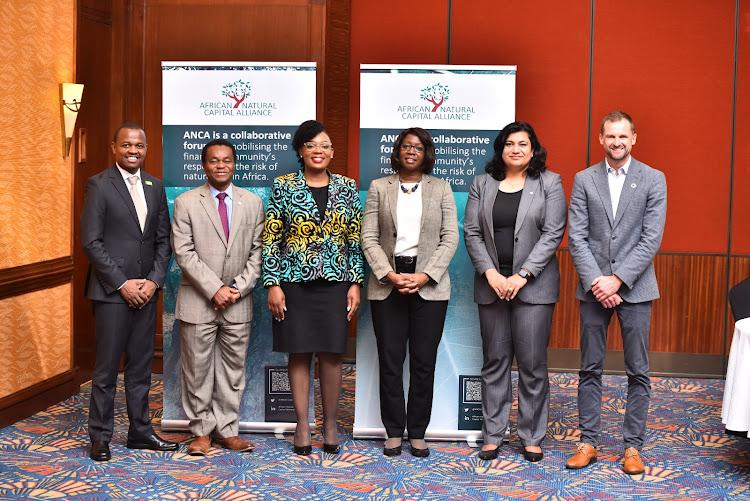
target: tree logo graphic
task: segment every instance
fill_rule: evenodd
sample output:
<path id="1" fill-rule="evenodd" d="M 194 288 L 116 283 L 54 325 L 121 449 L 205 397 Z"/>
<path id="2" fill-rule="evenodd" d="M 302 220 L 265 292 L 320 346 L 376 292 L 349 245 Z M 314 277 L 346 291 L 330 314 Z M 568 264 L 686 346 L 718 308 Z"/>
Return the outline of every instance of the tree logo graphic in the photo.
<path id="1" fill-rule="evenodd" d="M 245 82 L 241 79 L 223 86 L 222 95 L 229 97 L 235 101 L 233 108 L 238 108 L 239 106 L 244 100 L 251 90 L 251 86 L 249 82 Z"/>
<path id="2" fill-rule="evenodd" d="M 449 100 L 449 87 L 438 83 L 420 90 L 420 98 L 432 103 L 433 107 L 431 111 L 436 112 L 438 108 L 442 105 L 444 101 Z"/>

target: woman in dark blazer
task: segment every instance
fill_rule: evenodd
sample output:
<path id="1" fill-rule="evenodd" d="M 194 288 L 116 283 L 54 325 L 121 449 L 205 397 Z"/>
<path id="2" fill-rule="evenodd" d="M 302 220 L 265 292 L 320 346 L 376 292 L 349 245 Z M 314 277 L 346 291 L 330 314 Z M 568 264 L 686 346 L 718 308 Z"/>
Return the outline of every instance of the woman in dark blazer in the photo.
<path id="1" fill-rule="evenodd" d="M 320 122 L 309 120 L 300 125 L 291 142 L 302 167 L 301 171 L 276 178 L 269 198 L 263 237 L 263 285 L 268 288 L 268 306 L 273 316 L 273 351 L 289 352 L 289 377 L 297 421 L 293 449 L 296 454 L 311 454 L 309 419 L 310 370 L 313 352 L 318 356 L 323 410 L 323 450 L 329 453 L 339 453 L 337 424 L 336 420 L 341 382 L 342 353 L 346 351 L 349 321 L 355 316 L 360 302 L 360 290 L 364 272 L 364 261 L 359 241 L 362 213 L 358 190 L 353 179 L 331 173 L 327 168 L 334 155 L 330 138 Z"/>
<path id="2" fill-rule="evenodd" d="M 523 122 L 513 122 L 504 128 L 494 142 L 494 155 L 486 168 L 487 173 L 476 177 L 471 187 L 465 211 L 464 232 L 466 248 L 475 267 L 474 301 L 478 304 L 483 349 L 482 385 L 483 431 L 484 445 L 478 456 L 485 461 L 496 458 L 508 424 L 512 401 L 511 366 L 515 355 L 519 373 L 518 434 L 522 444 L 524 457 L 529 461 L 540 461 L 543 455 L 540 445 L 545 436 L 548 422 L 549 384 L 547 369 L 547 350 L 554 307 L 559 298 L 560 272 L 555 252 L 564 234 L 567 215 L 567 204 L 559 175 L 546 170 L 546 151 L 539 142 L 531 126 Z"/>
<path id="3" fill-rule="evenodd" d="M 372 270 L 367 293 L 371 303 L 372 316 L 379 357 L 381 415 L 387 434 L 384 455 L 393 456 L 401 453 L 401 441 L 405 428 L 408 433 L 411 454 L 418 457 L 428 457 L 429 451 L 424 441 L 425 431 L 429 423 L 432 404 L 435 364 L 450 295 L 449 264 L 457 248 L 459 239 L 455 201 L 450 184 L 430 175 L 435 161 L 435 146 L 428 132 L 420 128 L 410 128 L 401 132 L 396 141 L 391 156 L 391 165 L 396 174 L 375 180 L 370 185 L 365 205 L 362 232 L 362 248 Z M 405 410 L 403 383 L 403 370 L 407 341 L 409 345 L 410 374 L 408 406 Z"/>

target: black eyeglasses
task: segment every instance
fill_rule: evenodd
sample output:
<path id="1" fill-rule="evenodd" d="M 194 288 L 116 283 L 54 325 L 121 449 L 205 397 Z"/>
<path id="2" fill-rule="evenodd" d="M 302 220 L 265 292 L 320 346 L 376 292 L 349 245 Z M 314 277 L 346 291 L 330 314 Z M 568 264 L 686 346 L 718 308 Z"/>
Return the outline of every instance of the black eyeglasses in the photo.
<path id="1" fill-rule="evenodd" d="M 424 153 L 425 150 L 423 146 L 413 145 L 406 143 L 402 143 L 401 146 L 401 150 L 408 151 L 412 149 L 413 148 L 416 153 L 419 154 Z"/>

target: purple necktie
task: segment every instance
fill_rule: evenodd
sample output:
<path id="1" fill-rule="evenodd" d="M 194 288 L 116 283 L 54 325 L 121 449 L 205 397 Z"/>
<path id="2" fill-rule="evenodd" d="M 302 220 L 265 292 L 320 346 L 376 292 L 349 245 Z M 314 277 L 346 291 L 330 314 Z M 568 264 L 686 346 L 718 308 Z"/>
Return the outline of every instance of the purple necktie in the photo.
<path id="1" fill-rule="evenodd" d="M 217 195 L 219 200 L 218 209 L 224 232 L 227 242 L 229 238 L 229 225 L 227 211 L 227 207 L 224 200 L 227 196 L 227 194 L 222 192 Z"/>

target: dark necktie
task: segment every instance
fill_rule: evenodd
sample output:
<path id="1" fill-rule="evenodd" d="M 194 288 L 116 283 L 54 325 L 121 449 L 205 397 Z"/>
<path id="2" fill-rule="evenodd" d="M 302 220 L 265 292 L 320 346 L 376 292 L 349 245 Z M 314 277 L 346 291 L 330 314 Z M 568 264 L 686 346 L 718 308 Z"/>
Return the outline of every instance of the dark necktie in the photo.
<path id="1" fill-rule="evenodd" d="M 229 224 L 227 211 L 227 207 L 224 200 L 227 196 L 227 194 L 222 192 L 217 195 L 219 200 L 218 209 L 224 232 L 227 242 L 229 238 Z"/>

